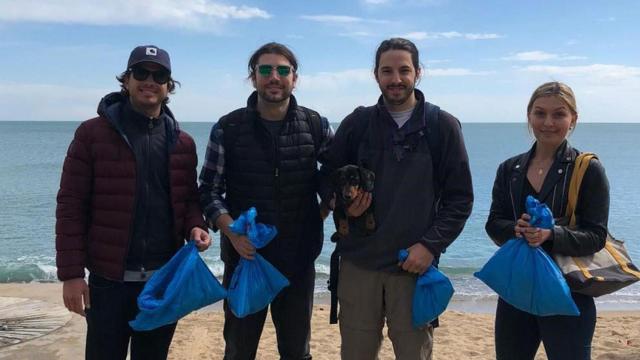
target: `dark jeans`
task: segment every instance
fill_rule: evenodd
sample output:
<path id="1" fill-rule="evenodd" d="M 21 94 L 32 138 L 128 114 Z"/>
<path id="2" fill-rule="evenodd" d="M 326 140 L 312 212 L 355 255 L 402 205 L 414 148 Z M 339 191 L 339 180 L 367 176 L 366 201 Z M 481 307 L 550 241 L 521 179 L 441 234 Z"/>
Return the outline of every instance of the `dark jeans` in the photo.
<path id="1" fill-rule="evenodd" d="M 138 313 L 137 298 L 144 286 L 145 282 L 118 282 L 109 280 L 90 273 L 89 282 L 91 308 L 86 310 L 87 331 L 86 346 L 86 359 L 126 359 L 130 339 L 131 341 L 131 360 L 144 359 L 166 359 L 176 324 L 167 325 L 151 331 L 134 332 L 127 322 L 133 320 Z"/>
<path id="2" fill-rule="evenodd" d="M 497 360 L 528 360 L 533 359 L 542 340 L 548 360 L 589 360 L 591 356 L 591 344 L 596 322 L 596 310 L 593 298 L 588 296 L 572 293 L 573 298 L 580 312 L 580 316 L 535 316 L 517 309 L 500 298 L 497 307 L 495 325 L 495 336 L 496 356 Z"/>
<path id="3" fill-rule="evenodd" d="M 310 337 L 310 323 L 312 312 L 315 275 L 315 269 L 312 262 L 304 271 L 289 279 L 290 285 L 282 290 L 270 304 L 271 317 L 275 327 L 279 354 L 281 360 L 307 360 L 311 359 L 309 343 Z M 233 314 L 225 299 L 224 306 L 225 317 L 224 332 L 224 338 L 226 343 L 224 360 L 252 360 L 256 358 L 257 349 L 267 313 L 267 308 L 261 311 L 239 319 Z M 227 288 L 235 267 L 225 265 L 223 284 Z"/>

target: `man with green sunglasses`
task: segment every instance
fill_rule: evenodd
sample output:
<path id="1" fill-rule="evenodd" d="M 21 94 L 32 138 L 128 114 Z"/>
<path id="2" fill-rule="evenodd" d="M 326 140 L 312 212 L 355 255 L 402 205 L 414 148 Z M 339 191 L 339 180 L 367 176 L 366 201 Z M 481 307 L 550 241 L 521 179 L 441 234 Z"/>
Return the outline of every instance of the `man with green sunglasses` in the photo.
<path id="1" fill-rule="evenodd" d="M 298 77 L 298 62 L 290 49 L 280 43 L 268 43 L 259 48 L 251 57 L 248 64 L 249 77 L 255 89 L 247 101 L 247 106 L 223 116 L 212 128 L 205 160 L 200 177 L 200 194 L 201 204 L 210 227 L 221 232 L 221 257 L 225 264 L 223 283 L 228 288 L 239 258 L 253 259 L 257 251 L 289 279 L 290 285 L 281 291 L 270 305 L 271 316 L 276 329 L 279 354 L 282 359 L 311 359 L 309 342 L 315 275 L 314 261 L 322 249 L 323 231 L 318 201 L 318 162 L 323 163 L 325 151 L 333 136 L 328 120 L 312 110 L 298 105 L 292 93 Z M 226 345 L 224 358 L 228 360 L 254 359 L 268 308 L 242 318 L 236 317 L 225 302 L 225 316 L 224 335 Z M 229 224 L 252 205 L 257 208 L 259 222 L 277 226 L 278 234 L 266 247 L 256 250 L 245 236 L 236 235 L 230 231 Z"/>

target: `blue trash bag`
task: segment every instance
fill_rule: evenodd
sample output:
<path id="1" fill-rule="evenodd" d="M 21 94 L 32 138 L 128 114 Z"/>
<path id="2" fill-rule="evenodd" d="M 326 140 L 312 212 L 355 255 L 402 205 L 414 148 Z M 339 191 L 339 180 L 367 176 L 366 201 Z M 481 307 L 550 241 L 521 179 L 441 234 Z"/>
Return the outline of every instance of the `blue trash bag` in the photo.
<path id="1" fill-rule="evenodd" d="M 256 252 L 254 260 L 241 258 L 232 276 L 228 291 L 227 301 L 231 310 L 236 317 L 241 318 L 259 311 L 267 307 L 279 292 L 285 287 L 289 285 L 289 281 L 272 265 Z M 256 223 L 257 211 L 252 207 L 240 215 L 230 226 L 231 231 L 240 235 L 246 235 L 254 246 L 259 249 L 267 245 L 276 235 L 277 231 L 274 226 Z"/>
<path id="2" fill-rule="evenodd" d="M 448 278 L 435 267 L 433 265 L 428 268 L 426 272 L 419 276 L 417 280 L 413 298 L 412 309 L 412 323 L 415 328 L 423 327 L 436 319 L 439 315 L 445 311 L 454 292 L 452 284 Z M 409 254 L 407 250 L 403 249 L 399 251 L 398 258 L 401 262 L 405 261 Z"/>
<path id="3" fill-rule="evenodd" d="M 556 264 L 542 248 L 529 246 L 525 239 L 519 238 L 514 238 L 507 241 L 489 260 L 480 271 L 473 274 L 495 291 L 506 302 L 523 311 L 539 316 L 564 315 L 579 316 L 579 311 L 571 296 L 570 290 L 562 273 Z M 531 216 L 530 222 L 533 226 L 551 229 L 555 223 L 551 212 L 547 206 L 529 195 L 526 200 L 527 213 Z"/>
<path id="4" fill-rule="evenodd" d="M 218 301 L 226 297 L 227 292 L 211 272 L 198 253 L 194 241 L 190 241 L 177 252 L 168 263 L 155 272 L 145 285 L 137 300 L 140 311 L 134 320 L 130 321 L 129 325 L 136 331 L 145 331 L 152 330 L 161 326 L 173 323 L 193 311 Z"/>

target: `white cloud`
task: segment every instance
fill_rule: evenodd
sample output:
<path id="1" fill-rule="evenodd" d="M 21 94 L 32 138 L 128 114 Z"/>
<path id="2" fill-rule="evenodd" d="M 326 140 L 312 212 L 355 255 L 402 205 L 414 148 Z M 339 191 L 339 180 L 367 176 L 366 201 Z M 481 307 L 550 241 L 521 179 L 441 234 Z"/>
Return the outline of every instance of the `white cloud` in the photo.
<path id="1" fill-rule="evenodd" d="M 562 61 L 571 60 L 577 60 L 586 59 L 586 57 L 578 56 L 561 55 L 542 51 L 537 51 L 533 51 L 521 52 L 502 58 L 503 60 L 522 61 L 539 61 L 558 60 Z"/>
<path id="2" fill-rule="evenodd" d="M 311 21 L 329 24 L 345 25 L 362 24 L 386 24 L 390 22 L 386 20 L 373 19 L 369 19 L 358 17 L 346 15 L 324 14 L 319 15 L 301 15 L 300 17 L 301 19 Z"/>
<path id="3" fill-rule="evenodd" d="M 594 79 L 615 81 L 622 80 L 632 80 L 630 79 L 640 80 L 640 67 L 610 64 L 590 64 L 592 65 L 578 66 L 551 66 L 535 65 L 524 67 L 522 71 L 534 73 L 541 73 L 556 76 L 579 77 L 586 77 Z"/>
<path id="4" fill-rule="evenodd" d="M 496 39 L 504 37 L 504 36 L 498 34 L 490 33 L 485 33 L 487 34 L 481 33 L 468 33 L 463 35 L 468 39 L 471 40 L 481 40 Z"/>
<path id="5" fill-rule="evenodd" d="M 451 68 L 435 69 L 431 69 L 427 68 L 426 71 L 427 76 L 434 76 L 438 77 L 451 76 L 480 76 L 489 75 L 495 73 L 492 71 L 473 71 L 469 69 L 461 68 Z"/>
<path id="6" fill-rule="evenodd" d="M 78 121 L 87 119 L 96 116 L 96 109 L 98 102 L 109 90 L 92 88 L 83 88 L 46 84 L 0 83 L 0 106 L 3 110 L 0 116 L 0 121 L 15 120 L 55 120 Z"/>
<path id="7" fill-rule="evenodd" d="M 318 22 L 329 23 L 358 23 L 366 21 L 363 18 L 343 15 L 301 15 L 300 18 L 306 20 Z"/>
<path id="8" fill-rule="evenodd" d="M 373 5 L 378 5 L 385 4 L 390 2 L 390 0 L 364 0 L 365 5 L 366 4 Z"/>
<path id="9" fill-rule="evenodd" d="M 490 33 L 462 33 L 455 31 L 450 31 L 446 32 L 411 32 L 398 36 L 400 37 L 415 41 L 426 40 L 439 39 L 443 39 L 464 38 L 470 40 L 485 40 L 496 39 L 504 37 L 504 36 L 498 34 Z"/>
<path id="10" fill-rule="evenodd" d="M 21 22 L 70 23 L 107 26 L 121 25 L 144 26 L 168 26 L 202 30 L 209 30 L 227 20 L 234 19 L 249 19 L 256 18 L 267 19 L 271 17 L 269 13 L 256 7 L 227 5 L 208 0 L 156 0 L 151 2 L 123 0 L 100 1 L 96 0 L 65 0 L 49 1 L 27 0 L 8 0 L 0 2 L 0 21 Z"/>
<path id="11" fill-rule="evenodd" d="M 352 37 L 356 38 L 361 37 L 368 37 L 373 36 L 375 35 L 371 33 L 366 31 L 353 31 L 355 32 L 343 33 L 339 33 L 338 36 L 347 37 Z"/>
<path id="12" fill-rule="evenodd" d="M 300 76 L 295 94 L 302 105 L 310 107 L 317 110 L 332 122 L 339 122 L 358 105 L 375 103 L 379 95 L 379 89 L 373 75 L 372 69 L 362 68 L 358 68 L 332 72 L 321 72 Z"/>
<path id="13" fill-rule="evenodd" d="M 598 19 L 598 22 L 615 22 L 617 21 L 616 17 L 610 16 L 609 17 L 603 18 Z"/>

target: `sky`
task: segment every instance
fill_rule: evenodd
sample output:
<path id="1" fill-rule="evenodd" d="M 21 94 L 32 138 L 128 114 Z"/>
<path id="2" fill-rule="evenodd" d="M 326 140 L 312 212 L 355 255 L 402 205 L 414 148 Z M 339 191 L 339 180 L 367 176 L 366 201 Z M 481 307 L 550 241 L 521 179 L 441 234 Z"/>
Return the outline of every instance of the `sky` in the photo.
<path id="1" fill-rule="evenodd" d="M 247 78 L 247 62 L 252 52 L 266 42 L 277 41 L 289 46 L 300 62 L 298 85 L 294 92 L 300 104 L 317 110 L 332 122 L 339 122 L 357 106 L 375 104 L 380 93 L 372 73 L 376 48 L 383 39 L 400 36 L 412 40 L 418 47 L 424 75 L 418 85 L 428 99 L 464 122 L 525 122 L 526 106 L 532 91 L 542 83 L 555 80 L 566 82 L 576 93 L 580 122 L 640 122 L 640 25 L 640 0 L 535 1 L 374 0 L 275 1 L 259 0 L 220 1 L 216 0 L 0 0 L 0 121 L 80 121 L 94 116 L 99 98 L 120 88 L 114 76 L 124 71 L 130 51 L 137 45 L 154 44 L 169 51 L 174 75 L 182 84 L 171 98 L 170 106 L 179 121 L 215 122 L 219 117 L 246 104 L 246 99 L 253 89 Z"/>

